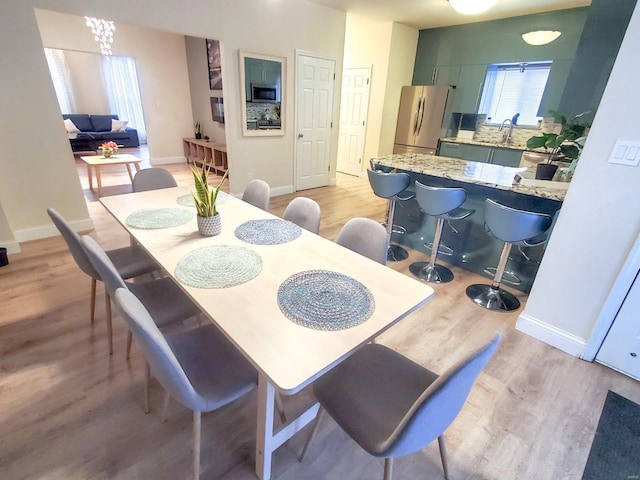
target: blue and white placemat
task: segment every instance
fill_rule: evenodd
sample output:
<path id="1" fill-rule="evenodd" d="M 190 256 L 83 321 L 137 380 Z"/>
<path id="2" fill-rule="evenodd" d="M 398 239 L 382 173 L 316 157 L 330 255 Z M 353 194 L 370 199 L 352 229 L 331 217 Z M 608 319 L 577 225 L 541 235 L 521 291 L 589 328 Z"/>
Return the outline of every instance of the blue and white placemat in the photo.
<path id="1" fill-rule="evenodd" d="M 284 315 L 290 320 L 299 325 L 314 329 L 328 331 L 342 330 L 356 326 L 364 322 L 371 317 L 375 309 L 375 302 L 372 294 L 362 283 L 346 275 L 337 272 L 318 270 L 311 270 L 297 273 L 285 280 L 280 286 L 277 294 L 278 304 Z"/>
<path id="2" fill-rule="evenodd" d="M 126 224 L 132 227 L 143 229 L 158 229 L 176 227 L 187 223 L 194 218 L 194 212 L 180 208 L 146 208 L 133 211 L 126 219 Z"/>
<path id="3" fill-rule="evenodd" d="M 179 260 L 175 268 L 175 275 L 178 280 L 185 285 L 198 288 L 227 288 L 242 284 L 255 278 L 262 270 L 263 261 L 259 254 L 245 247 L 225 245 L 217 245 L 199 248 L 189 253 Z"/>
<path id="4" fill-rule="evenodd" d="M 263 219 L 259 220 L 251 220 L 242 224 L 236 228 L 235 233 L 237 238 L 247 243 L 258 245 L 273 245 L 285 243 L 292 241 L 299 237 L 302 232 L 302 228 L 291 222 L 280 219 Z"/>
<path id="5" fill-rule="evenodd" d="M 195 207 L 195 202 L 192 194 L 186 194 L 179 196 L 176 200 L 176 202 L 181 205 L 189 207 Z M 224 192 L 220 191 L 216 199 L 216 205 L 220 205 L 228 202 L 230 195 Z"/>

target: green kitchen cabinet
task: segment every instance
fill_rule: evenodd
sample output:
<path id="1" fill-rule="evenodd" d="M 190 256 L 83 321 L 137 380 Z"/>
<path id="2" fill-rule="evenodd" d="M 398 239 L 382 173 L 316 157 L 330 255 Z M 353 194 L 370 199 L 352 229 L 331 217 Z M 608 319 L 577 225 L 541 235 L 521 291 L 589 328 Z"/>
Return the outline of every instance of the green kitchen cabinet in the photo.
<path id="1" fill-rule="evenodd" d="M 477 113 L 488 64 L 479 64 L 477 65 L 462 65 L 460 68 L 459 78 L 453 96 L 453 100 L 452 111 L 456 112 L 471 113 Z"/>
<path id="2" fill-rule="evenodd" d="M 488 147 L 476 145 L 464 144 L 464 157 L 462 157 L 466 160 L 485 163 L 491 163 L 490 161 L 493 149 L 492 147 Z"/>
<path id="3" fill-rule="evenodd" d="M 441 142 L 438 155 L 440 156 L 460 159 L 464 159 L 464 149 L 465 145 L 459 143 L 447 142 Z"/>
<path id="4" fill-rule="evenodd" d="M 522 154 L 522 151 L 517 149 L 468 144 L 452 142 L 440 142 L 439 156 L 454 158 L 470 161 L 493 164 L 510 167 L 519 167 Z"/>
<path id="5" fill-rule="evenodd" d="M 281 77 L 281 64 L 278 62 L 254 58 L 245 58 L 245 85 L 247 102 L 251 100 L 251 84 L 280 85 Z"/>
<path id="6" fill-rule="evenodd" d="M 522 155 L 522 151 L 508 148 L 493 147 L 493 152 L 491 158 L 491 163 L 504 166 L 511 167 L 519 167 L 521 160 Z"/>
<path id="7" fill-rule="evenodd" d="M 460 65 L 436 65 L 431 64 L 427 65 L 422 65 L 420 72 L 414 72 L 414 85 L 434 85 L 453 86 L 457 85 L 461 68 Z"/>
<path id="8" fill-rule="evenodd" d="M 558 110 L 560 102 L 571 68 L 573 60 L 553 60 L 551 68 L 537 114 L 539 117 L 550 117 L 549 110 Z"/>

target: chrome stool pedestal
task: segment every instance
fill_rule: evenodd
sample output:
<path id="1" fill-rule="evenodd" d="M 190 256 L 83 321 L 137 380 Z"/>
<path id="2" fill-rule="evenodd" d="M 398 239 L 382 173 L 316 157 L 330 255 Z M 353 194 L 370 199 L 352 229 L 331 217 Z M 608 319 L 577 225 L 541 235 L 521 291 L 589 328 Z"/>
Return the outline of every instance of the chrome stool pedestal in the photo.
<path id="1" fill-rule="evenodd" d="M 548 215 L 515 209 L 498 203 L 490 199 L 486 199 L 484 208 L 485 222 L 491 233 L 501 240 L 505 242 L 496 270 L 495 276 L 491 285 L 481 284 L 474 284 L 467 287 L 466 294 L 473 302 L 482 307 L 495 311 L 513 311 L 520 307 L 520 302 L 514 295 L 500 287 L 512 245 L 537 236 L 543 233 L 551 226 L 552 218 Z"/>

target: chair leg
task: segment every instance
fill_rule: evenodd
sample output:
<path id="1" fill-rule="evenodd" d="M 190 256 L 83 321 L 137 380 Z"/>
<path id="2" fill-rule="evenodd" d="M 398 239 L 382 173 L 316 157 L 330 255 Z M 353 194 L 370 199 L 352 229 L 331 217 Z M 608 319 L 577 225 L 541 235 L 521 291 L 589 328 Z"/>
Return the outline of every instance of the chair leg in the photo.
<path id="1" fill-rule="evenodd" d="M 275 391 L 275 404 L 281 421 L 284 425 L 286 422 L 286 415 L 284 410 L 282 398 L 279 392 Z"/>
<path id="2" fill-rule="evenodd" d="M 163 405 L 162 414 L 161 419 L 163 423 L 166 421 L 168 409 L 169 404 L 171 397 L 168 391 L 165 391 L 165 395 Z"/>
<path id="3" fill-rule="evenodd" d="M 149 362 L 145 361 L 145 405 L 144 410 L 146 414 L 150 413 L 150 377 L 151 375 Z"/>
<path id="4" fill-rule="evenodd" d="M 193 413 L 193 480 L 199 480 L 200 460 L 201 429 L 201 412 L 195 410 Z"/>
<path id="5" fill-rule="evenodd" d="M 113 344 L 112 321 L 111 299 L 105 287 L 105 303 L 107 327 L 108 343 L 109 351 L 109 355 L 113 355 Z"/>
<path id="6" fill-rule="evenodd" d="M 126 359 L 127 361 L 130 360 L 131 349 L 132 345 L 132 333 L 129 329 L 127 337 L 126 354 Z"/>
<path id="7" fill-rule="evenodd" d="M 96 295 L 96 286 L 97 282 L 96 279 L 92 279 L 91 284 L 91 309 L 90 316 L 91 324 L 93 325 L 95 321 L 95 317 Z"/>
<path id="8" fill-rule="evenodd" d="M 384 467 L 384 480 L 392 480 L 392 478 L 393 458 L 385 458 Z"/>
<path id="9" fill-rule="evenodd" d="M 298 459 L 301 463 L 307 451 L 309 446 L 312 439 L 315 435 L 317 431 L 325 411 L 322 407 L 320 407 L 309 435 L 306 440 L 301 453 Z"/>
<path id="10" fill-rule="evenodd" d="M 438 441 L 441 458 L 442 463 L 443 467 L 444 475 L 445 480 L 449 480 L 449 476 L 448 459 L 446 449 L 444 436 L 442 435 L 438 437 Z"/>

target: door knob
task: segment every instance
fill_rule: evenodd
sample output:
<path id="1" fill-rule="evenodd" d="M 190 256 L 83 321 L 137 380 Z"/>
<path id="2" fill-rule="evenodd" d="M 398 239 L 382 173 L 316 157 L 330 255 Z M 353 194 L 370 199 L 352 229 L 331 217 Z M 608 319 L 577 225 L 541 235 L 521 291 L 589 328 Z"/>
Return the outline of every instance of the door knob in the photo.
<path id="1" fill-rule="evenodd" d="M 299 133 L 297 137 L 299 139 L 304 137 L 305 136 L 301 133 Z"/>

